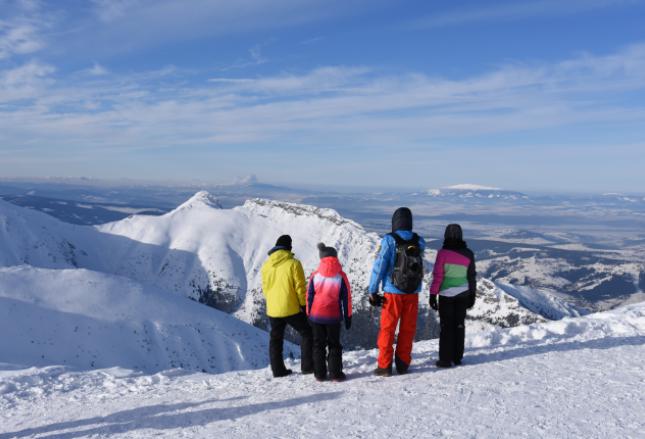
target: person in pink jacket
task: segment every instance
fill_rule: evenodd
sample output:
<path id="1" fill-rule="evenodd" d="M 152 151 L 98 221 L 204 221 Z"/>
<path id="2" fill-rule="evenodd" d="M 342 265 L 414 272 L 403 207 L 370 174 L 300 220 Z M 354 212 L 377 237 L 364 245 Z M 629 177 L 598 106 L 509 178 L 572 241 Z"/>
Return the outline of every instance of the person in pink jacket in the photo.
<path id="1" fill-rule="evenodd" d="M 334 381 L 343 381 L 346 377 L 342 370 L 342 346 L 340 342 L 341 323 L 344 321 L 347 330 L 351 327 L 352 307 L 350 284 L 337 257 L 337 251 L 333 248 L 320 243 L 318 246 L 320 258 L 319 268 L 311 275 L 307 293 L 307 313 L 313 332 L 313 358 L 314 374 L 317 380 L 322 381 L 327 380 L 327 372 L 329 372 L 329 378 Z"/>
<path id="2" fill-rule="evenodd" d="M 472 308 L 475 302 L 477 288 L 476 283 L 475 257 L 463 239 L 463 233 L 461 227 L 457 224 L 449 224 L 445 230 L 443 247 L 437 253 L 430 290 L 430 305 L 433 310 L 439 310 L 440 324 L 439 359 L 435 364 L 439 367 L 449 367 L 461 364 L 464 351 L 465 327 L 465 320 L 467 309 Z"/>

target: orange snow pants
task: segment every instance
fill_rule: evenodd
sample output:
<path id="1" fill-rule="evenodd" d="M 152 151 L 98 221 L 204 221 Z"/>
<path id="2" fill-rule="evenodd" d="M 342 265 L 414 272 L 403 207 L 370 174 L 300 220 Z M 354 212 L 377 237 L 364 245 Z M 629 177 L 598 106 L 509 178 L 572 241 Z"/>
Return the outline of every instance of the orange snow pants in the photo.
<path id="1" fill-rule="evenodd" d="M 384 293 L 385 301 L 382 309 L 380 321 L 380 327 L 377 344 L 379 349 L 378 364 L 378 368 L 390 368 L 392 364 L 393 346 L 397 324 L 399 324 L 399 331 L 395 355 L 406 364 L 410 366 L 412 348 L 416 330 L 418 311 L 418 294 L 400 294 Z"/>

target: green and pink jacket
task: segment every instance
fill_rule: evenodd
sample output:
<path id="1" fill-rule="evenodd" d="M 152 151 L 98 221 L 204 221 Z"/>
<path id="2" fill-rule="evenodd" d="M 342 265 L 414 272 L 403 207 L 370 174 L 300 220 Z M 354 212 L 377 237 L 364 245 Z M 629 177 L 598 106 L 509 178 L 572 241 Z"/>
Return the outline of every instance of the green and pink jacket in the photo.
<path id="1" fill-rule="evenodd" d="M 434 295 L 438 294 L 445 297 L 454 297 L 464 293 L 469 293 L 476 294 L 476 277 L 475 260 L 474 255 L 471 250 L 464 246 L 456 248 L 445 248 L 440 249 L 437 255 L 433 271 L 433 279 L 430 288 L 430 294 Z"/>

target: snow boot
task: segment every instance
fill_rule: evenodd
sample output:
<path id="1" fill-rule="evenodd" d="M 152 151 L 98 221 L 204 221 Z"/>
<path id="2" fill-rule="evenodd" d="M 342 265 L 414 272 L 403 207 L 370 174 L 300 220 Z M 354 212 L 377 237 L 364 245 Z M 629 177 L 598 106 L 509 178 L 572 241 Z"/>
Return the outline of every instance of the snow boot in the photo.
<path id="1" fill-rule="evenodd" d="M 291 369 L 285 369 L 284 371 L 276 373 L 274 373 L 274 378 L 278 378 L 288 376 L 292 374 L 293 373 Z"/>
<path id="2" fill-rule="evenodd" d="M 395 356 L 395 363 L 396 369 L 398 374 L 402 375 L 407 373 L 409 368 L 409 364 L 406 363 L 397 356 Z"/>
<path id="3" fill-rule="evenodd" d="M 439 360 L 437 361 L 436 361 L 435 365 L 440 368 L 448 368 L 452 367 L 452 363 L 448 361 L 445 361 Z"/>
<path id="4" fill-rule="evenodd" d="M 384 377 L 388 377 L 392 376 L 392 370 L 391 366 L 387 368 L 382 368 L 378 367 L 374 370 L 374 374 L 378 376 Z"/>
<path id="5" fill-rule="evenodd" d="M 346 380 L 346 374 L 342 372 L 339 374 L 331 377 L 331 381 L 336 382 L 342 382 Z"/>
<path id="6" fill-rule="evenodd" d="M 453 361 L 453 362 L 455 366 L 458 366 L 462 364 L 462 360 L 460 359 L 456 360 Z"/>

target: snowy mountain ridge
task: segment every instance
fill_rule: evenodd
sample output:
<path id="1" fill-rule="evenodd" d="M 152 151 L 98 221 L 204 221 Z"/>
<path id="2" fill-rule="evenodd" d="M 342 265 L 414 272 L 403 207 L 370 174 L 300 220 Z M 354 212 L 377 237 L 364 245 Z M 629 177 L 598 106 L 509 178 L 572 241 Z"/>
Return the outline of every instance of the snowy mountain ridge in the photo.
<path id="1" fill-rule="evenodd" d="M 348 346 L 372 345 L 378 326 L 378 314 L 368 305 L 365 291 L 380 238 L 375 234 L 366 232 L 358 223 L 344 218 L 333 210 L 286 202 L 253 199 L 233 209 L 222 209 L 216 198 L 202 190 L 175 209 L 161 216 L 134 215 L 123 220 L 95 227 L 79 226 L 63 223 L 41 213 L 0 202 L 0 235 L 3 241 L 0 262 L 5 266 L 26 264 L 44 268 L 81 268 L 131 279 L 138 283 L 206 303 L 249 323 L 266 328 L 260 269 L 277 237 L 288 232 L 294 238 L 294 253 L 302 262 L 307 274 L 316 268 L 319 260 L 316 245 L 321 241 L 336 247 L 352 285 L 355 315 L 354 328 L 346 342 Z M 472 315 L 484 324 L 507 326 L 543 321 L 542 317 L 522 307 L 517 300 L 501 291 L 492 283 L 480 282 L 480 298 Z M 436 316 L 427 309 L 427 291 L 421 298 L 422 310 L 419 322 L 419 338 L 431 338 L 438 334 Z M 426 284 L 429 280 L 435 251 L 429 250 L 426 256 Z"/>

